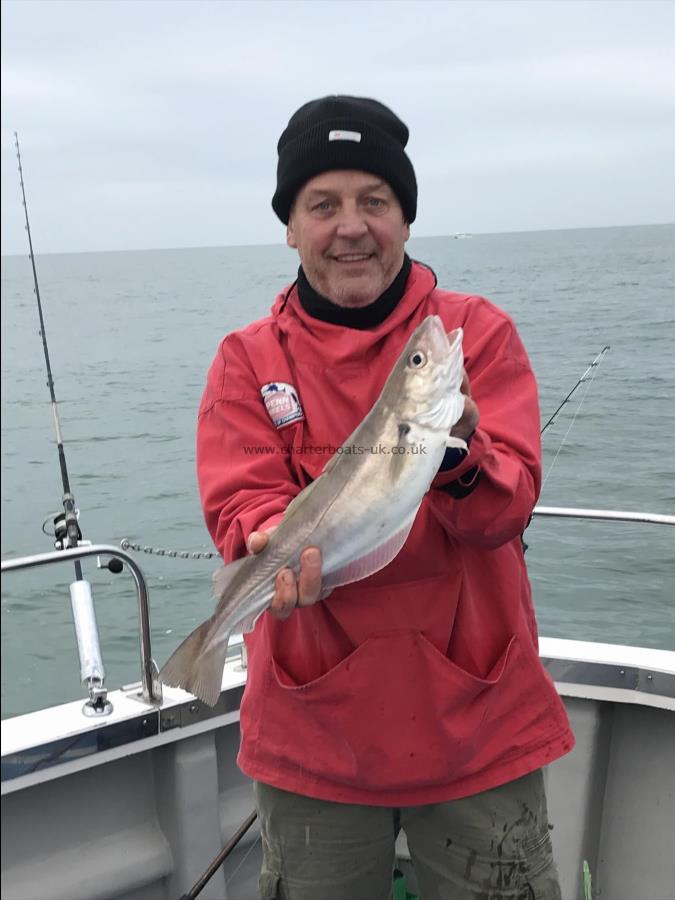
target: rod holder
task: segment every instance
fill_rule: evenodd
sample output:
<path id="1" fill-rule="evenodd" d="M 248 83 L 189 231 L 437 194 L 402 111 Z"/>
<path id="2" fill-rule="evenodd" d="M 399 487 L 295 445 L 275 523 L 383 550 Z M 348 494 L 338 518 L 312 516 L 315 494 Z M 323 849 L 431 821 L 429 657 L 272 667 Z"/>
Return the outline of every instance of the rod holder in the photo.
<path id="1" fill-rule="evenodd" d="M 107 698 L 107 689 L 105 685 L 105 671 L 100 648 L 99 636 L 90 582 L 83 580 L 79 580 L 70 584 L 71 605 L 79 655 L 81 683 L 87 685 L 89 697 L 83 708 L 83 713 L 88 716 L 98 716 L 111 714 L 113 708 L 112 704 Z"/>
<path id="2" fill-rule="evenodd" d="M 1 561 L 1 569 L 3 573 L 29 568 L 70 561 L 92 556 L 108 556 L 117 558 L 125 564 L 132 575 L 136 586 L 139 616 L 141 671 L 141 692 L 139 699 L 148 704 L 160 704 L 162 700 L 162 686 L 157 676 L 157 668 L 151 656 L 151 650 L 148 593 L 146 581 L 142 571 L 132 556 L 123 550 L 112 545 L 91 545 Z"/>
<path id="3" fill-rule="evenodd" d="M 80 677 L 83 684 L 89 682 L 103 684 L 105 680 L 105 672 L 100 648 L 99 637 L 93 600 L 90 583 L 85 580 L 78 580 L 70 584 L 71 604 L 76 635 L 80 662 Z"/>

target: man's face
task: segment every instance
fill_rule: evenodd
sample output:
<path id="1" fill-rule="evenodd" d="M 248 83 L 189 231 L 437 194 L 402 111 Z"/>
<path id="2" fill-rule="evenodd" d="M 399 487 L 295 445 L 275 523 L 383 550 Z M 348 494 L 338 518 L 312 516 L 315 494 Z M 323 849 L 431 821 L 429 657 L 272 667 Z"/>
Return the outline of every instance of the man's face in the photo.
<path id="1" fill-rule="evenodd" d="M 306 182 L 296 197 L 287 228 L 287 242 L 290 247 L 297 249 L 305 275 L 314 289 L 324 297 L 343 307 L 353 308 L 367 306 L 379 297 L 391 284 L 402 267 L 405 243 L 409 236 L 409 225 L 405 222 L 399 201 L 390 186 L 378 176 L 354 170 L 335 170 L 319 174 Z"/>

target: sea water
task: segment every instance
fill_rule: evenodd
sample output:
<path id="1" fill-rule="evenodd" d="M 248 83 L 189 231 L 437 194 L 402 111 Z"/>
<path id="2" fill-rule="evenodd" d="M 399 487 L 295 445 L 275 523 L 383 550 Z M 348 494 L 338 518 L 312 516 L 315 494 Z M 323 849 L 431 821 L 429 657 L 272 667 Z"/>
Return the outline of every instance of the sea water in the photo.
<path id="1" fill-rule="evenodd" d="M 84 537 L 97 543 L 118 543 L 123 539 L 157 548 L 197 551 L 214 549 L 202 520 L 195 475 L 195 418 L 207 370 L 222 335 L 268 313 L 276 293 L 294 279 L 298 260 L 284 245 L 52 255 L 36 258 L 44 315 L 69 470 Z M 530 355 L 539 384 L 543 424 L 605 344 L 612 348 L 544 434 L 544 505 L 675 513 L 675 225 L 414 239 L 407 245 L 412 256 L 434 267 L 440 287 L 487 296 L 513 317 Z M 528 563 L 542 635 L 675 649 L 675 530 L 663 526 L 536 519 L 526 533 Z M 53 541 L 41 531 L 61 508 L 62 489 L 29 258 L 2 258 L 2 558 L 50 551 Z M 68 585 L 74 578 L 72 564 L 2 576 L 2 716 L 13 715 L 82 696 Z M 149 580 L 153 655 L 160 665 L 190 631 L 213 611 L 210 576 L 217 562 L 139 554 L 138 560 Z M 133 582 L 127 574 L 114 575 L 87 559 L 82 567 L 92 583 L 109 688 L 140 680 L 138 619 Z"/>

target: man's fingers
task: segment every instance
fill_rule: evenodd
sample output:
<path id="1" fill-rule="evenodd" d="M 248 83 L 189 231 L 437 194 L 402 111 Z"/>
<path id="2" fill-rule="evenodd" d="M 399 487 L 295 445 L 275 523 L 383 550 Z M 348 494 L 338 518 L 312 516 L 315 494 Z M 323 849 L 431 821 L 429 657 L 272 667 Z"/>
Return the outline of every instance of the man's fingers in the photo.
<path id="1" fill-rule="evenodd" d="M 290 568 L 286 568 L 279 571 L 276 577 L 275 584 L 275 594 L 270 607 L 270 612 L 277 618 L 281 620 L 288 618 L 298 602 L 298 593 L 296 579 L 293 572 Z"/>
<path id="2" fill-rule="evenodd" d="M 322 562 L 320 549 L 311 547 L 302 552 L 300 559 L 300 571 L 298 579 L 290 568 L 281 569 L 277 574 L 275 581 L 275 592 L 270 607 L 270 611 L 277 619 L 286 620 L 296 606 L 308 606 L 318 601 L 321 589 L 321 570 Z M 266 532 L 251 532 L 247 543 L 250 552 L 258 553 L 266 546 L 270 534 Z"/>
<path id="3" fill-rule="evenodd" d="M 319 598 L 321 587 L 321 574 L 322 562 L 320 550 L 314 546 L 303 551 L 300 560 L 300 573 L 298 581 L 298 606 L 307 606 L 316 602 Z"/>
<path id="4" fill-rule="evenodd" d="M 256 554 L 262 551 L 268 542 L 270 536 L 274 531 L 276 526 L 263 531 L 255 531 L 251 532 L 247 541 L 247 548 L 250 553 Z"/>
<path id="5" fill-rule="evenodd" d="M 247 542 L 248 551 L 254 554 L 261 552 L 268 542 L 268 535 L 264 532 L 251 532 Z"/>
<path id="6" fill-rule="evenodd" d="M 320 550 L 314 547 L 310 547 L 303 551 L 300 560 L 300 572 L 298 580 L 290 568 L 281 569 L 275 579 L 275 593 L 269 611 L 277 618 L 281 620 L 286 620 L 296 606 L 308 606 L 318 601 L 321 589 L 321 570 L 322 562 Z"/>
<path id="7" fill-rule="evenodd" d="M 465 399 L 464 410 L 462 415 L 458 422 L 454 425 L 450 432 L 450 435 L 466 439 L 475 431 L 480 419 L 480 413 L 477 405 L 468 395 Z"/>

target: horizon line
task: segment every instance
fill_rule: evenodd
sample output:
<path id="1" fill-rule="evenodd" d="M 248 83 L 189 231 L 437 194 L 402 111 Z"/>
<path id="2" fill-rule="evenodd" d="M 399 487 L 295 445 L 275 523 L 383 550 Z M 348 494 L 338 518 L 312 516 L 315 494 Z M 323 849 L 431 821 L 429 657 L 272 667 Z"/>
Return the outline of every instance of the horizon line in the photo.
<path id="1" fill-rule="evenodd" d="M 459 236 L 463 237 L 488 236 L 540 233 L 629 228 L 663 227 L 675 225 L 675 221 L 663 222 L 637 223 L 618 225 L 552 227 L 548 228 L 517 228 L 512 230 L 502 231 L 451 232 L 446 234 L 424 235 L 412 235 L 409 240 L 446 239 L 455 239 Z M 197 245 L 133 248 L 121 248 L 90 250 L 68 250 L 36 252 L 34 257 L 58 255 L 77 255 L 111 253 L 172 252 L 190 250 L 223 249 L 230 249 L 254 247 L 277 247 L 286 246 L 283 240 L 278 242 L 268 243 L 252 243 Z M 5 259 L 18 257 L 29 256 L 28 250 L 23 252 L 1 253 L 0 258 Z"/>

